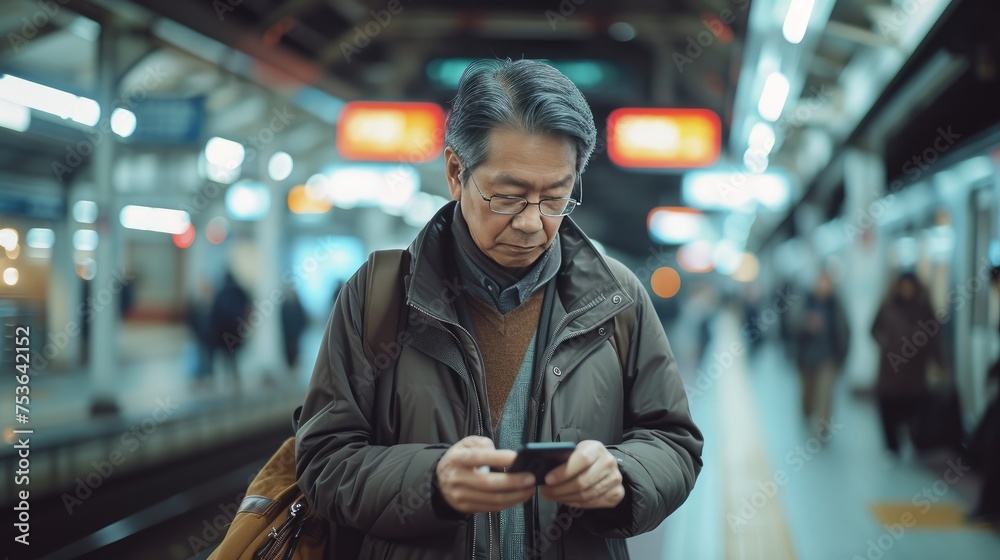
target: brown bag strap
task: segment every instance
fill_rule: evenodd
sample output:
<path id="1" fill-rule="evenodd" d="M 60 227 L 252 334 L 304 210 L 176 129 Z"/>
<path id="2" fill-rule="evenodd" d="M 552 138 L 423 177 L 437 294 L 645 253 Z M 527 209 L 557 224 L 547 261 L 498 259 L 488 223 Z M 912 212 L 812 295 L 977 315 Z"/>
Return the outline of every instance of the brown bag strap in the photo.
<path id="1" fill-rule="evenodd" d="M 363 348 L 369 362 L 376 371 L 386 369 L 394 363 L 398 357 L 398 351 L 391 355 L 385 354 L 385 349 L 390 348 L 397 338 L 404 307 L 405 288 L 404 279 L 409 267 L 409 251 L 398 250 L 389 250 L 375 251 L 369 254 L 363 324 Z"/>

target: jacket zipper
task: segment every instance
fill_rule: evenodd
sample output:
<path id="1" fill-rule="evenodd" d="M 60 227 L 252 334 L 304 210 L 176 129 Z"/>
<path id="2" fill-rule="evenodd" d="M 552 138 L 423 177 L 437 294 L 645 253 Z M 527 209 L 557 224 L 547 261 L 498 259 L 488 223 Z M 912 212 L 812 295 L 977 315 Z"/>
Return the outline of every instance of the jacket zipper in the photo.
<path id="1" fill-rule="evenodd" d="M 557 347 L 566 341 L 577 336 L 590 332 L 592 328 L 574 333 L 569 336 L 558 339 L 555 343 L 550 345 L 547 350 L 542 362 L 539 374 L 539 382 L 543 383 L 546 368 L 554 353 Z M 559 332 L 564 328 L 565 324 L 600 304 L 605 298 L 602 296 L 584 306 L 564 316 L 557 325 L 554 332 Z M 545 399 L 542 397 L 538 416 L 535 420 L 532 441 L 538 441 L 538 430 L 540 426 L 539 421 L 544 411 Z"/>
<path id="2" fill-rule="evenodd" d="M 578 332 L 566 337 L 558 339 L 555 343 L 549 346 L 543 359 L 539 373 L 539 383 L 543 383 L 546 368 L 554 353 L 556 348 L 567 340 L 591 331 L 593 328 Z M 586 305 L 564 316 L 557 325 L 553 332 L 559 333 L 568 322 L 600 304 L 606 298 L 602 295 Z M 546 399 L 542 395 L 532 431 L 533 436 L 531 441 L 539 441 L 539 431 L 542 418 L 545 412 Z M 532 496 L 531 503 L 534 524 L 539 524 L 538 513 L 537 493 Z M 532 529 L 531 533 L 532 539 L 537 538 Z M 535 543 L 530 543 L 533 548 Z"/>
<path id="3" fill-rule="evenodd" d="M 278 558 L 285 544 L 290 543 L 284 558 L 290 558 L 300 537 L 304 520 L 300 517 L 301 513 L 304 517 L 303 502 L 299 501 L 292 504 L 289 508 L 289 516 L 280 526 L 272 528 L 268 535 L 268 541 L 254 554 L 254 560 L 272 560 Z M 296 529 L 294 535 L 290 536 L 292 529 Z"/>
<path id="4" fill-rule="evenodd" d="M 473 343 L 479 356 L 481 356 L 481 351 L 479 348 L 478 343 L 468 330 L 459 324 L 448 321 L 435 315 L 424 309 L 413 305 L 414 309 L 416 309 L 440 323 L 452 325 L 462 330 Z M 475 394 L 474 399 L 476 406 L 479 420 L 478 431 L 478 436 L 484 436 L 484 420 L 479 398 L 478 388 L 474 376 L 470 374 L 470 380 Z M 477 531 L 477 520 L 478 516 L 473 514 L 473 528 L 472 549 L 471 558 L 475 560 L 476 541 Z M 488 513 L 488 539 L 489 543 L 488 558 L 492 559 L 492 513 Z M 446 329 L 445 330 L 461 347 L 461 341 L 452 333 Z"/>

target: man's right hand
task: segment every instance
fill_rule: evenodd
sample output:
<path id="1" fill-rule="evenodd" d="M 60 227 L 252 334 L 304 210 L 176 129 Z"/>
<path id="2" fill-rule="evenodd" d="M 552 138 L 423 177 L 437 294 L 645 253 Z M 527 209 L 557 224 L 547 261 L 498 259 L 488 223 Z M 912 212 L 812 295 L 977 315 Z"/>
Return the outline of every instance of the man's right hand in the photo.
<path id="1" fill-rule="evenodd" d="M 436 473 L 441 495 L 452 508 L 466 514 L 485 512 L 496 512 L 527 501 L 534 495 L 536 488 L 533 475 L 526 473 L 508 473 L 480 472 L 476 469 L 482 466 L 506 469 L 512 465 L 517 453 L 511 450 L 496 450 L 492 440 L 479 436 L 469 436 L 459 441 L 448 449 L 437 464 Z"/>

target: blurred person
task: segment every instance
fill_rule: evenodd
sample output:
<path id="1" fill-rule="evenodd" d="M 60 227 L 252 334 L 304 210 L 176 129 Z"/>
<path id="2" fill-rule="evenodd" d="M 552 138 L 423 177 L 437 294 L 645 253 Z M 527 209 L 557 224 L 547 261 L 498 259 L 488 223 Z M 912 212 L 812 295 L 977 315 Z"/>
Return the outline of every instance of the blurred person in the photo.
<path id="1" fill-rule="evenodd" d="M 834 284 L 826 271 L 819 274 L 811 291 L 806 298 L 796 338 L 797 364 L 800 373 L 802 393 L 802 414 L 807 423 L 813 426 L 819 436 L 824 439 L 828 432 L 832 410 L 835 382 L 847 355 L 849 342 L 849 327 L 842 307 L 834 292 Z"/>
<path id="2" fill-rule="evenodd" d="M 299 361 L 299 349 L 302 335 L 307 323 L 307 315 L 294 286 L 289 288 L 288 292 L 281 306 L 281 320 L 285 360 L 290 372 L 294 372 Z"/>
<path id="3" fill-rule="evenodd" d="M 755 283 L 748 286 L 743 290 L 740 305 L 743 316 L 743 325 L 747 330 L 758 329 L 759 315 L 762 300 L 760 287 Z M 755 354 L 760 347 L 763 341 L 763 334 L 758 332 L 757 336 L 751 336 L 747 342 L 751 354 Z"/>
<path id="4" fill-rule="evenodd" d="M 250 299 L 246 291 L 236 280 L 232 272 L 227 270 L 222 283 L 212 303 L 209 320 L 209 373 L 214 373 L 215 354 L 221 354 L 223 362 L 230 373 L 234 386 L 238 387 L 240 382 L 237 355 L 245 341 L 245 335 L 241 328 L 245 329 L 250 307 Z"/>
<path id="5" fill-rule="evenodd" d="M 453 199 L 432 218 L 410 246 L 406 282 L 406 337 L 391 368 L 374 369 L 361 351 L 368 265 L 364 265 L 344 286 L 329 321 L 305 401 L 297 437 L 297 482 L 316 511 L 335 523 L 335 542 L 327 550 L 344 558 L 530 558 L 628 559 L 624 538 L 652 530 L 687 499 L 701 468 L 702 435 L 691 419 L 684 390 L 662 326 L 638 277 L 615 260 L 602 256 L 575 223 L 566 217 L 582 197 L 581 175 L 597 139 L 590 107 L 574 84 L 552 67 L 534 60 L 506 61 L 473 65 L 463 74 L 445 127 L 445 177 Z M 532 440 L 576 442 L 572 456 L 540 481 L 526 473 L 508 473 L 518 449 Z M 625 372 L 611 339 L 617 315 L 634 312 Z"/>
<path id="6" fill-rule="evenodd" d="M 941 363 L 940 337 L 927 335 L 922 329 L 921 325 L 937 324 L 928 291 L 912 272 L 904 272 L 892 285 L 877 313 L 871 331 L 881 351 L 876 391 L 876 395 L 887 449 L 896 457 L 900 457 L 900 431 L 905 428 L 911 441 L 915 443 L 916 433 L 916 417 L 929 394 L 927 370 L 932 363 Z M 916 333 L 923 333 L 927 343 L 914 344 Z"/>
<path id="7" fill-rule="evenodd" d="M 189 372 L 198 387 L 204 387 L 211 377 L 211 351 L 210 314 L 213 297 L 211 282 L 202 277 L 197 283 L 194 291 L 188 299 L 185 310 L 185 321 L 191 333 L 192 337 L 188 367 L 191 368 Z"/>
<path id="8" fill-rule="evenodd" d="M 983 475 L 983 482 L 976 506 L 969 516 L 971 520 L 988 522 L 1000 527 L 1000 358 L 990 367 L 987 378 L 987 385 L 993 385 L 992 397 L 974 433 L 969 446 L 969 456 L 971 464 Z M 992 268 L 991 273 L 991 284 L 994 289 L 1000 290 L 1000 268 Z"/>

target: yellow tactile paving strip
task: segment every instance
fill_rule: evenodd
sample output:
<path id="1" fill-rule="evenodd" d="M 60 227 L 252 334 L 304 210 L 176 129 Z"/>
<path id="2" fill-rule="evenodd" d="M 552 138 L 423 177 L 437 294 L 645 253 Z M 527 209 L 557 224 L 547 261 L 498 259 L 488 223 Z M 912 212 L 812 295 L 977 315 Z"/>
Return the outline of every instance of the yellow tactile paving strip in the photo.
<path id="1" fill-rule="evenodd" d="M 781 480 L 782 472 L 774 469 L 770 463 L 761 434 L 761 424 L 746 375 L 746 368 L 737 363 L 735 367 L 730 367 L 719 379 L 719 388 L 722 435 L 721 448 L 724 452 L 723 479 L 722 483 L 725 545 L 725 560 L 794 560 L 795 556 L 788 526 L 780 495 L 787 480 Z"/>
<path id="2" fill-rule="evenodd" d="M 881 526 L 888 526 L 899 525 L 907 529 L 911 528 L 919 530 L 989 530 L 989 526 L 985 524 L 966 524 L 964 514 L 964 510 L 957 505 L 948 503 L 919 505 L 909 502 L 875 502 L 869 507 Z"/>

